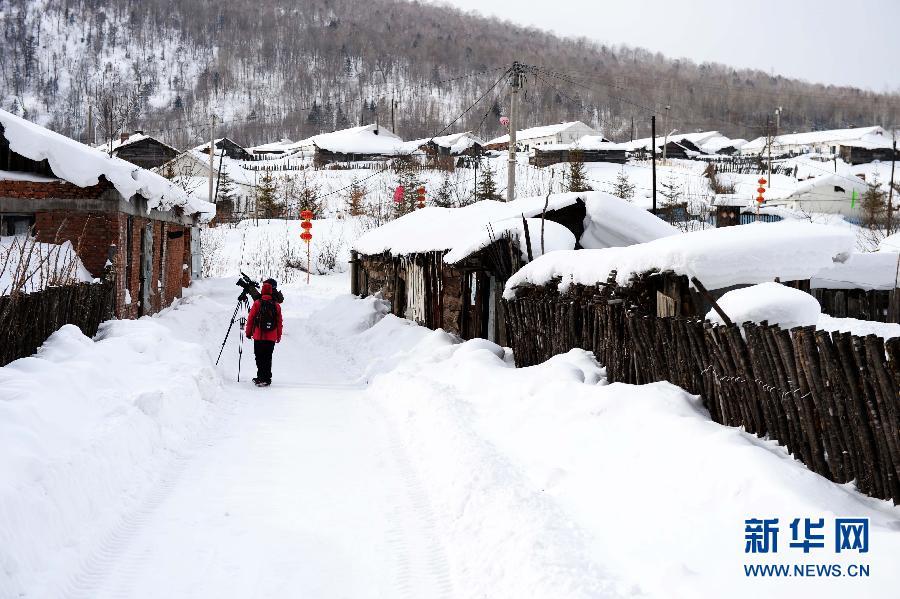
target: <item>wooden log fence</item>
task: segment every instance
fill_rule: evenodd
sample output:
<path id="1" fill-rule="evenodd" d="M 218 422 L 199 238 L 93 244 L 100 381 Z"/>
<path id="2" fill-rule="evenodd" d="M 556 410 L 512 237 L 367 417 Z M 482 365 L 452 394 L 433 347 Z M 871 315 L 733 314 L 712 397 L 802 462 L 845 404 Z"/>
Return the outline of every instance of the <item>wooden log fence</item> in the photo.
<path id="1" fill-rule="evenodd" d="M 786 330 L 766 323 L 718 326 L 697 318 L 658 317 L 641 313 L 610 292 L 610 287 L 574 288 L 562 296 L 548 287 L 526 289 L 515 301 L 504 302 L 507 334 L 518 366 L 530 366 L 575 348 L 589 349 L 606 369 L 609 381 L 640 384 L 666 380 L 702 397 L 713 421 L 778 441 L 812 470 L 838 483 L 855 482 L 859 491 L 900 504 L 900 338 L 885 340 L 874 335 L 861 336 L 802 327 Z"/>
<path id="2" fill-rule="evenodd" d="M 4 325 L 0 330 L 0 367 L 15 360 L 34 354 L 49 336 L 65 324 L 73 324 L 79 327 L 85 335 L 92 337 L 97 333 L 100 323 L 113 317 L 115 302 L 114 282 L 105 280 L 99 283 L 84 283 L 48 288 L 38 292 L 0 297 L 0 320 Z"/>

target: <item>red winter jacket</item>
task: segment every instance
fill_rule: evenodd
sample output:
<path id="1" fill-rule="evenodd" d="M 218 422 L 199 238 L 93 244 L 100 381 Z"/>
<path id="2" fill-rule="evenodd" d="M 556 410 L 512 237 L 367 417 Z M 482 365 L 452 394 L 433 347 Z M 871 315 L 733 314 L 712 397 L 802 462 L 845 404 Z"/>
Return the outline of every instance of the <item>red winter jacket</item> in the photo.
<path id="1" fill-rule="evenodd" d="M 264 331 L 255 326 L 257 317 L 260 307 L 261 300 L 256 300 L 253 304 L 250 310 L 247 321 L 245 333 L 247 337 L 256 340 L 262 340 L 280 342 L 282 334 L 282 328 L 283 322 L 280 303 L 275 302 L 276 312 L 276 328 L 271 331 Z M 261 294 L 261 299 L 272 301 L 272 288 L 270 284 L 266 283 L 262 285 Z"/>

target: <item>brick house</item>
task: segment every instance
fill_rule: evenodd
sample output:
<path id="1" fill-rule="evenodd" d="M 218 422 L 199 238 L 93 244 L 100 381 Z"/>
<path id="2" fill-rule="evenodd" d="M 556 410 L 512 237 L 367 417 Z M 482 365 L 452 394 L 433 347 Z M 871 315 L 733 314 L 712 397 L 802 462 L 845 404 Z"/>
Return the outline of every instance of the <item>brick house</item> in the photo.
<path id="1" fill-rule="evenodd" d="M 192 269 L 191 232 L 215 213 L 209 202 L 191 199 L 161 176 L 82 144 L 0 110 L 0 234 L 27 234 L 29 229 L 38 241 L 53 243 L 71 241 L 84 265 L 94 277 L 115 276 L 117 292 L 115 315 L 120 318 L 132 318 L 157 312 L 171 303 L 189 283 Z"/>

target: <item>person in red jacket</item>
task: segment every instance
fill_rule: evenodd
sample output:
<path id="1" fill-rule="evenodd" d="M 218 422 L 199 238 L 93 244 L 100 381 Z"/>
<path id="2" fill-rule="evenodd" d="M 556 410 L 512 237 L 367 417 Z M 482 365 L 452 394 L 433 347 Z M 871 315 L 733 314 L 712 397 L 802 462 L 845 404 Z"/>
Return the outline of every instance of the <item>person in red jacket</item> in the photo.
<path id="1" fill-rule="evenodd" d="M 261 298 L 254 301 L 248 316 L 245 333 L 247 337 L 254 339 L 254 351 L 257 368 L 257 377 L 252 380 L 258 386 L 270 386 L 272 377 L 272 360 L 275 344 L 280 342 L 282 335 L 282 327 L 283 323 L 280 304 L 273 299 L 273 289 L 270 283 L 263 283 L 261 290 Z"/>

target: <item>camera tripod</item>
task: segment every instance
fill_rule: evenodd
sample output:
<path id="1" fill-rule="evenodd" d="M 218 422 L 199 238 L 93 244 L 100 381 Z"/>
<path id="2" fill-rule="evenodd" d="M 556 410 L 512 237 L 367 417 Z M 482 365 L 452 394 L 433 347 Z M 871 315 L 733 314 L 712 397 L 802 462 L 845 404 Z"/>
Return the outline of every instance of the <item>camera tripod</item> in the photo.
<path id="1" fill-rule="evenodd" d="M 218 365 L 231 331 L 236 320 L 238 320 L 240 329 L 239 333 L 240 337 L 240 342 L 238 348 L 238 362 L 237 381 L 240 381 L 241 362 L 243 349 L 244 328 L 246 324 L 246 314 L 249 309 L 249 302 L 248 293 L 245 291 L 240 294 L 229 324 L 216 361 L 216 365 Z"/>

